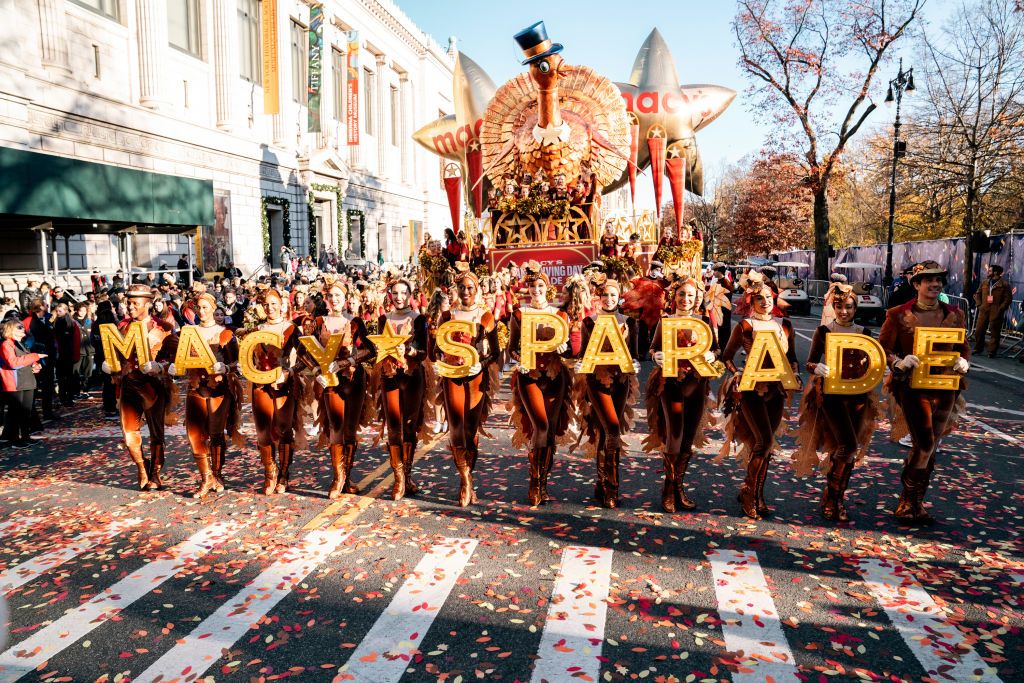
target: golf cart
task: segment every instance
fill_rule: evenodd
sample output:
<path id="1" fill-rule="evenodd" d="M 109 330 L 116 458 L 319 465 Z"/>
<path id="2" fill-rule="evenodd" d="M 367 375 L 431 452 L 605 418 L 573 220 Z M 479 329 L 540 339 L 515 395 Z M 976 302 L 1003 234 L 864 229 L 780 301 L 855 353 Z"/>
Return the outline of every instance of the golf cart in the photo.
<path id="1" fill-rule="evenodd" d="M 886 311 L 878 291 L 874 285 L 868 281 L 868 273 L 872 271 L 882 271 L 882 266 L 876 264 L 863 262 L 850 262 L 834 265 L 834 269 L 840 272 L 861 270 L 856 274 L 863 277 L 855 279 L 852 272 L 846 272 L 857 299 L 858 305 L 855 319 L 859 324 L 870 323 L 880 325 L 884 322 Z"/>
<path id="2" fill-rule="evenodd" d="M 778 275 L 779 299 L 788 303 L 788 313 L 798 315 L 809 315 L 811 304 L 810 299 L 806 291 L 804 279 L 800 277 L 800 270 L 807 270 L 811 267 L 803 262 L 785 261 L 768 264 L 777 269 Z"/>

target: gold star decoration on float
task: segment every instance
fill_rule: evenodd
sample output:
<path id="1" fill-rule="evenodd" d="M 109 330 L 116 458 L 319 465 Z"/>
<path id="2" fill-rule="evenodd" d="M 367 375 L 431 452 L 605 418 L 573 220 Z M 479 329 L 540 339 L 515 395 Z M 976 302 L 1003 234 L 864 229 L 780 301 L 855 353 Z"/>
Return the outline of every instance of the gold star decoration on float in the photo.
<path id="1" fill-rule="evenodd" d="M 730 105 L 737 93 L 733 90 L 722 86 L 704 84 L 681 85 L 673 58 L 666 42 L 658 30 L 654 28 L 639 50 L 628 83 L 616 83 L 626 102 L 627 110 L 635 115 L 639 121 L 637 166 L 642 170 L 650 165 L 650 153 L 646 143 L 651 129 L 660 128 L 665 132 L 667 148 L 677 141 L 688 140 L 686 152 L 687 163 L 685 182 L 686 189 L 702 195 L 703 183 L 703 169 L 694 134 L 714 120 Z M 605 189 L 606 193 L 628 183 L 628 172 Z"/>
<path id="2" fill-rule="evenodd" d="M 411 339 L 411 336 L 397 334 L 389 319 L 385 324 L 383 333 L 375 335 L 367 335 L 368 338 L 374 345 L 377 350 L 376 363 L 380 363 L 386 358 L 390 357 L 401 363 L 405 363 L 405 358 L 397 348 Z"/>

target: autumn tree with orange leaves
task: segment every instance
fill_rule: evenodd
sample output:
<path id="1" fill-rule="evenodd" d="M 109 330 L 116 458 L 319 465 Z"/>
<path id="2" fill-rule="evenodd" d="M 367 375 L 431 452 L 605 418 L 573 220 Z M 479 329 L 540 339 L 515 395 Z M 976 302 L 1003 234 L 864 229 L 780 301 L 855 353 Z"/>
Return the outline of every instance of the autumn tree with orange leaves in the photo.
<path id="1" fill-rule="evenodd" d="M 738 179 L 735 190 L 735 204 L 731 209 L 727 224 L 723 226 L 720 239 L 723 251 L 743 256 L 768 256 L 773 252 L 807 247 L 811 241 L 811 214 L 810 195 L 803 170 L 797 159 L 790 155 L 763 155 L 755 161 L 748 172 Z"/>
<path id="2" fill-rule="evenodd" d="M 918 15 L 925 0 L 739 0 L 733 26 L 741 56 L 739 64 L 752 80 L 751 92 L 757 113 L 780 129 L 794 134 L 786 146 L 798 150 L 813 205 L 814 267 L 816 279 L 828 278 L 829 231 L 829 183 L 849 142 L 875 108 L 868 96 L 893 44 L 902 38 Z"/>

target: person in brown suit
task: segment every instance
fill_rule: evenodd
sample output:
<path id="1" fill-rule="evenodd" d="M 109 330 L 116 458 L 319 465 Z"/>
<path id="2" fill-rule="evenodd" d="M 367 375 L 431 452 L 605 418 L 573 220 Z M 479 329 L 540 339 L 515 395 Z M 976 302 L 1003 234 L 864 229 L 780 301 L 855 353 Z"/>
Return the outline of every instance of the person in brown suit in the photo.
<path id="1" fill-rule="evenodd" d="M 974 353 L 981 354 L 984 350 L 987 332 L 992 336 L 988 346 L 988 357 L 995 358 L 999 348 L 1005 314 L 1012 301 L 1012 291 L 1010 285 L 1002 278 L 1003 268 L 996 264 L 990 264 L 988 271 L 988 278 L 982 282 L 975 294 L 975 302 L 979 308 L 976 323 Z"/>
<path id="2" fill-rule="evenodd" d="M 913 353 L 915 334 L 917 327 L 963 328 L 965 322 L 963 311 L 940 302 L 939 297 L 946 283 L 947 271 L 934 261 L 926 261 L 914 267 L 910 280 L 917 292 L 917 297 L 906 304 L 889 309 L 878 339 L 887 355 L 887 361 L 892 371 L 886 382 L 886 389 L 894 398 L 912 438 L 912 447 L 901 474 L 902 492 L 894 514 L 901 523 L 914 525 L 931 524 L 934 520 L 924 507 L 924 499 L 935 464 L 938 439 L 955 428 L 959 413 L 966 407 L 962 398 L 963 382 L 958 390 L 919 389 L 911 387 L 912 372 L 922 360 Z M 951 368 L 942 370 L 944 374 L 966 374 L 969 369 L 970 346 L 965 342 L 961 344 L 936 344 L 935 351 L 956 351 L 960 356 Z M 899 435 L 895 426 L 891 438 Z"/>

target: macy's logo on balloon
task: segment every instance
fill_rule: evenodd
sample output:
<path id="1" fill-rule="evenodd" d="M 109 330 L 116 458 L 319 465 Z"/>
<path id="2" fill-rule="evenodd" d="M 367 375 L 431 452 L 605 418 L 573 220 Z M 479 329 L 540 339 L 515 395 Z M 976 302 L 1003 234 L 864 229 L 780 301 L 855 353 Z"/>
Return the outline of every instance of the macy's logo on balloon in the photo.
<path id="1" fill-rule="evenodd" d="M 648 113 L 676 113 L 690 105 L 691 98 L 679 91 L 670 91 L 662 93 L 657 91 L 645 91 L 637 93 L 622 92 L 621 96 L 625 102 L 627 110 L 631 112 Z"/>
<path id="2" fill-rule="evenodd" d="M 479 139 L 479 134 L 483 123 L 482 119 L 478 119 L 474 124 L 467 124 L 459 128 L 454 132 L 449 132 L 434 136 L 432 142 L 434 148 L 438 154 L 450 154 L 465 148 L 471 140 Z"/>

